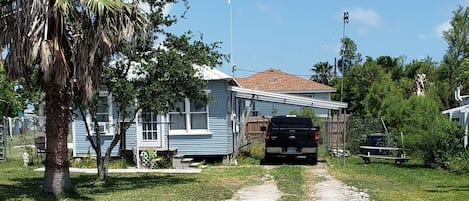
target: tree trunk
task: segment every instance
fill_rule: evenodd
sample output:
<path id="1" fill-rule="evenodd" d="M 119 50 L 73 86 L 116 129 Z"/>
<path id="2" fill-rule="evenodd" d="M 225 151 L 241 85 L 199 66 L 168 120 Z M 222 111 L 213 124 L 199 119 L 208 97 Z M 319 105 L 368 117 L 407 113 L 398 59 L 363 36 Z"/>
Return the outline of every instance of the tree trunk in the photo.
<path id="1" fill-rule="evenodd" d="M 66 89 L 54 83 L 46 83 L 44 88 L 46 95 L 46 100 L 46 147 L 45 172 L 43 186 L 45 192 L 62 193 L 71 188 L 71 182 L 69 170 L 69 164 L 67 144 L 68 130 L 69 132 L 70 113 L 69 109 L 70 103 L 69 95 L 67 93 Z"/>
<path id="2" fill-rule="evenodd" d="M 102 156 L 104 157 L 99 157 L 98 160 L 100 160 L 98 167 L 98 176 L 97 180 L 105 182 L 107 179 L 108 172 L 108 168 L 110 157 Z"/>

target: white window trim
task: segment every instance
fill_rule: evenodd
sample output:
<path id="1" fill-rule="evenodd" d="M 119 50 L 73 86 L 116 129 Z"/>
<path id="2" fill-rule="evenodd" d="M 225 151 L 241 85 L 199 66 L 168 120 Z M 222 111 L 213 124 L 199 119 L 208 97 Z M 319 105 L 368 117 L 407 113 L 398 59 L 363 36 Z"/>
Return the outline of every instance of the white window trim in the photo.
<path id="1" fill-rule="evenodd" d="M 169 135 L 210 135 L 214 134 L 210 131 L 209 116 L 209 105 L 207 104 L 205 105 L 206 109 L 207 119 L 207 129 L 191 129 L 191 118 L 190 105 L 191 101 L 187 98 L 185 98 L 184 104 L 185 110 L 184 115 L 185 113 L 186 125 L 186 129 L 168 129 L 169 131 Z M 166 117 L 169 121 L 170 118 L 170 113 L 169 112 L 166 116 Z M 197 114 L 197 112 L 194 113 Z"/>
<path id="2" fill-rule="evenodd" d="M 154 114 L 153 112 L 150 112 L 152 122 L 150 120 L 151 124 L 155 123 L 157 124 L 156 129 L 157 130 L 154 130 L 155 128 L 152 129 L 151 132 L 156 132 L 156 138 L 158 139 L 150 139 L 152 140 L 144 139 L 143 133 L 146 131 L 143 128 L 142 126 L 141 130 L 140 137 L 142 142 L 149 143 L 155 143 L 159 142 L 160 138 L 159 140 L 160 132 L 158 122 L 158 114 Z M 144 121 L 143 115 L 147 114 L 145 112 L 141 112 L 142 118 L 140 123 L 143 127 Z M 156 115 L 156 119 L 153 119 L 153 115 Z M 153 125 L 152 126 L 153 128 Z"/>
<path id="3" fill-rule="evenodd" d="M 108 111 L 108 122 L 104 122 L 102 123 L 107 123 L 108 127 L 105 130 L 107 131 L 103 134 L 100 135 L 103 136 L 113 136 L 114 134 L 113 118 L 112 103 L 112 94 L 106 91 L 100 91 L 99 94 L 108 94 L 107 96 L 105 95 L 100 95 L 100 97 L 107 97 Z M 91 136 L 96 136 L 93 125 L 94 123 L 92 120 L 91 115 L 88 110 L 86 117 L 86 121 L 89 122 L 88 125 L 91 132 Z M 100 123 L 102 122 L 98 122 L 98 124 Z"/>

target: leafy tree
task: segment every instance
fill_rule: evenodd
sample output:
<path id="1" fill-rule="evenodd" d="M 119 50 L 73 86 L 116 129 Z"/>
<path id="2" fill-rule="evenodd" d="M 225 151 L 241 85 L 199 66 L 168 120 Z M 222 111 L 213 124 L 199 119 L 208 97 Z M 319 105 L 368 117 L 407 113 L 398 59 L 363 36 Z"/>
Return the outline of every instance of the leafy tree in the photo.
<path id="1" fill-rule="evenodd" d="M 466 75 L 460 74 L 462 65 L 464 59 L 469 57 L 469 7 L 464 7 L 460 6 L 453 12 L 454 16 L 450 22 L 451 28 L 447 31 L 443 31 L 443 38 L 448 42 L 448 48 L 446 53 L 443 58 L 443 62 L 440 69 L 438 71 L 442 86 L 440 88 L 445 92 L 442 96 L 442 100 L 446 107 L 452 107 L 457 105 L 457 104 L 453 96 L 453 92 L 457 86 L 464 85 L 466 80 L 461 77 Z M 464 92 L 468 94 L 469 90 L 467 87 Z"/>
<path id="2" fill-rule="evenodd" d="M 402 72 L 402 67 L 399 62 L 399 58 L 393 58 L 389 56 L 381 56 L 376 59 L 377 64 L 384 68 L 385 72 L 391 74 L 392 81 L 393 80 L 399 80 L 401 76 Z"/>
<path id="3" fill-rule="evenodd" d="M 383 77 L 383 80 L 375 82 L 373 82 L 369 88 L 367 93 L 363 101 L 364 109 L 364 114 L 366 118 L 379 118 L 379 112 L 381 109 L 383 102 L 386 97 L 391 96 L 398 94 L 403 94 L 396 86 L 391 79 L 389 75 Z"/>
<path id="4" fill-rule="evenodd" d="M 341 59 L 339 59 L 338 64 L 340 70 L 343 76 L 344 75 L 345 75 L 352 66 L 360 63 L 362 59 L 360 53 L 357 53 L 357 47 L 353 40 L 347 37 L 341 39 L 342 47 L 340 51 L 340 53 Z"/>
<path id="5" fill-rule="evenodd" d="M 115 104 L 117 121 L 115 134 L 105 153 L 101 148 L 99 131 L 95 130 L 95 140 L 89 140 L 97 155 L 97 159 L 98 175 L 98 180 L 105 181 L 107 177 L 109 160 L 113 149 L 121 140 L 125 139 L 126 132 L 136 117 L 138 112 L 158 114 L 165 114 L 172 107 L 188 98 L 192 100 L 207 102 L 208 98 L 204 91 L 207 83 L 199 75 L 197 65 L 206 67 L 221 64 L 222 59 L 227 57 L 215 51 L 219 47 L 219 43 L 205 44 L 201 38 L 197 40 L 191 32 L 187 32 L 180 36 L 167 32 L 163 27 L 169 27 L 177 22 L 177 18 L 164 14 L 161 8 L 174 1 L 162 2 L 148 1 L 151 11 L 148 15 L 150 25 L 146 31 L 141 31 L 131 40 L 120 43 L 117 49 L 118 53 L 116 56 L 117 60 L 104 67 L 102 83 L 113 96 L 113 104 Z M 96 116 L 98 94 L 95 94 L 94 105 L 81 105 L 81 111 L 84 116 L 86 109 L 90 112 L 94 125 L 98 124 Z M 153 42 L 158 37 L 161 43 L 158 47 L 154 47 Z M 91 131 L 88 131 L 88 138 L 92 138 Z"/>
<path id="6" fill-rule="evenodd" d="M 327 85 L 328 85 L 333 75 L 332 76 L 333 73 L 332 72 L 333 66 L 331 65 L 327 62 L 320 62 L 316 64 L 315 64 L 311 70 L 314 74 L 310 79 L 317 82 Z"/>
<path id="7" fill-rule="evenodd" d="M 405 137 L 405 147 L 412 149 L 412 151 L 422 157 L 427 165 L 434 165 L 444 166 L 449 157 L 461 150 L 462 146 L 460 140 L 463 136 L 459 126 L 456 122 L 451 122 L 446 115 L 441 114 L 439 107 L 440 105 L 434 92 L 430 92 L 423 96 L 413 96 L 408 99 L 397 101 L 392 97 L 389 98 L 393 100 L 388 101 L 382 113 L 383 117 L 392 127 L 393 133 L 403 132 Z"/>
<path id="8" fill-rule="evenodd" d="M 3 67 L 2 63 L 0 63 L 0 88 L 2 89 L 0 92 L 0 117 L 3 116 L 12 116 L 17 114 L 15 113 L 25 107 L 25 104 L 21 102 L 17 99 L 18 95 L 14 90 L 16 83 L 14 82 L 9 81 L 6 76 L 6 73 Z"/>
<path id="9" fill-rule="evenodd" d="M 415 79 L 417 75 L 422 73 L 427 75 L 427 79 L 433 80 L 437 80 L 434 78 L 437 65 L 432 59 L 432 58 L 427 56 L 426 58 L 419 60 L 414 60 L 410 63 L 406 65 L 405 66 L 402 75 L 407 78 L 411 79 Z"/>
<path id="10" fill-rule="evenodd" d="M 18 112 L 26 109 L 29 104 L 36 104 L 40 98 L 42 93 L 38 90 L 33 85 L 29 85 L 22 79 L 12 81 L 8 79 L 2 60 L 0 58 L 0 88 L 4 90 L 0 90 L 0 117 L 5 116 L 14 116 L 18 115 Z"/>
<path id="11" fill-rule="evenodd" d="M 344 101 L 349 103 L 349 107 L 348 109 L 349 113 L 354 113 L 359 116 L 365 115 L 364 107 L 364 101 L 363 101 L 368 93 L 369 87 L 375 82 L 380 82 L 386 79 L 386 74 L 383 68 L 378 65 L 375 61 L 370 58 L 362 65 L 357 65 L 351 68 L 349 72 L 345 75 L 344 80 Z"/>
<path id="12" fill-rule="evenodd" d="M 68 127 L 71 115 L 72 97 L 71 89 L 75 88 L 78 93 L 73 94 L 80 96 L 83 104 L 88 104 L 92 98 L 92 92 L 99 86 L 100 76 L 104 63 L 114 51 L 114 45 L 132 35 L 134 27 L 142 23 L 142 19 L 136 6 L 121 1 L 87 0 L 79 1 L 29 0 L 23 1 L 9 0 L 0 2 L 0 48 L 7 48 L 7 54 L 5 62 L 6 71 L 11 79 L 22 78 L 33 85 L 39 86 L 45 93 L 47 152 L 45 162 L 45 170 L 43 187 L 46 192 L 61 193 L 71 188 L 67 145 Z"/>

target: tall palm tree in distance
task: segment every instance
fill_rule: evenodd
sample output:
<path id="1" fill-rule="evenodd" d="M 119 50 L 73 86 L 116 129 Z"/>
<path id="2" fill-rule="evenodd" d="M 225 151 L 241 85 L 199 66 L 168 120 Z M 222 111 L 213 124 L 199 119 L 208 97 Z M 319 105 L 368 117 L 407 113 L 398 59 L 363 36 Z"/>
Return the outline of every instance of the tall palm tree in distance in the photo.
<path id="1" fill-rule="evenodd" d="M 333 66 L 331 65 L 327 62 L 320 62 L 316 64 L 315 64 L 311 70 L 314 74 L 310 79 L 317 82 L 327 85 L 328 85 L 330 80 L 331 80 L 333 73 L 332 74 Z"/>
<path id="2" fill-rule="evenodd" d="M 13 79 L 22 78 L 29 80 L 30 84 L 38 85 L 45 93 L 46 129 L 47 142 L 43 188 L 46 192 L 61 193 L 71 188 L 67 144 L 68 128 L 71 118 L 72 97 L 79 97 L 84 105 L 91 101 L 92 92 L 98 87 L 103 65 L 114 51 L 115 45 L 131 36 L 135 28 L 144 24 L 143 18 L 136 6 L 117 0 L 112 1 L 104 0 L 0 0 L 0 49 L 6 49 L 5 67 L 9 77 Z"/>

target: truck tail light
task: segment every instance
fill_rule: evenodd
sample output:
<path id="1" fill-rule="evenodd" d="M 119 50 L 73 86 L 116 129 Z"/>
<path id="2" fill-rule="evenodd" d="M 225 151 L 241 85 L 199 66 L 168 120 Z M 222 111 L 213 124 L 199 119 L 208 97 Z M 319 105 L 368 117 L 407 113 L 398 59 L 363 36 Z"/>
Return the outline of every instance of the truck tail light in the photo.
<path id="1" fill-rule="evenodd" d="M 319 141 L 319 131 L 315 131 L 314 134 L 316 143 L 317 142 Z"/>
<path id="2" fill-rule="evenodd" d="M 269 132 L 265 132 L 265 140 L 268 140 L 270 136 L 270 133 Z"/>

